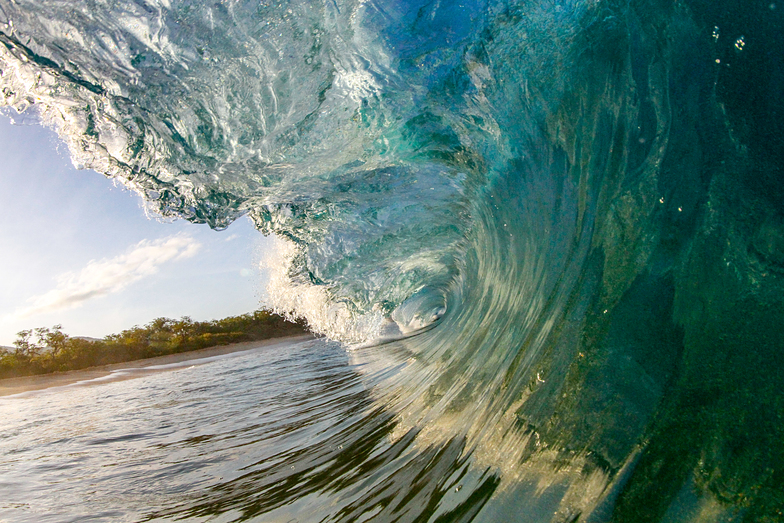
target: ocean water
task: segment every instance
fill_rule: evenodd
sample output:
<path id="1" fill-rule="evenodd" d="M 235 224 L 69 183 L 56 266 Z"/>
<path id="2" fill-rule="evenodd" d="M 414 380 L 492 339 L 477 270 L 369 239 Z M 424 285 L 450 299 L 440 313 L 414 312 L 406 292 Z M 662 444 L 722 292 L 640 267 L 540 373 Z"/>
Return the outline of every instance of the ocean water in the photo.
<path id="1" fill-rule="evenodd" d="M 17 520 L 367 521 L 680 522 L 784 522 L 784 131 L 784 6 L 773 1 L 687 0 L 387 1 L 0 0 L 0 99 L 11 115 L 53 127 L 68 145 L 75 163 L 106 174 L 142 194 L 152 211 L 220 228 L 247 214 L 261 232 L 279 237 L 268 295 L 278 310 L 304 317 L 327 341 L 137 379 L 3 401 L 22 405 L 3 435 L 3 518 Z"/>

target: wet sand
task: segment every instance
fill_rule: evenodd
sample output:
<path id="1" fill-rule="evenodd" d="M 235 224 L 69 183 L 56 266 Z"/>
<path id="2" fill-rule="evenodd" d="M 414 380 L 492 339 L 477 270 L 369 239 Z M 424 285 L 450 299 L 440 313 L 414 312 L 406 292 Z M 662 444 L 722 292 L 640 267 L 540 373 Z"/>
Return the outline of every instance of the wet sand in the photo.
<path id="1" fill-rule="evenodd" d="M 274 345 L 313 339 L 312 334 L 301 335 L 275 338 L 216 346 L 197 350 L 150 358 L 57 373 L 10 378 L 0 380 L 0 396 L 6 396 L 55 387 L 59 387 L 102 379 L 98 383 L 117 380 L 134 378 L 153 372 L 170 370 L 183 367 L 182 363 L 191 362 L 196 365 L 203 362 L 193 360 L 203 360 L 233 353 L 258 349 Z M 134 372 L 120 372 L 127 369 Z"/>

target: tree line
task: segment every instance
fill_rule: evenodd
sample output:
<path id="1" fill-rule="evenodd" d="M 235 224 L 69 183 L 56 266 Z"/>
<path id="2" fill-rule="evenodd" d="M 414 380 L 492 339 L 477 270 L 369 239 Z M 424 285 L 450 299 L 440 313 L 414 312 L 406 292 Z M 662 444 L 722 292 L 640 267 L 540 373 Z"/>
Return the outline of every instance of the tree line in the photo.
<path id="1" fill-rule="evenodd" d="M 246 341 L 253 341 L 290 335 L 305 334 L 307 330 L 304 324 L 292 322 L 268 310 L 258 310 L 251 313 L 205 322 L 194 321 L 186 316 L 176 320 L 163 317 L 155 319 L 143 326 L 137 326 L 98 340 L 70 336 L 62 331 L 62 325 L 24 330 L 18 333 L 12 349 L 0 348 L 0 378 L 23 376 L 79 369 L 195 350 L 213 346 Z"/>

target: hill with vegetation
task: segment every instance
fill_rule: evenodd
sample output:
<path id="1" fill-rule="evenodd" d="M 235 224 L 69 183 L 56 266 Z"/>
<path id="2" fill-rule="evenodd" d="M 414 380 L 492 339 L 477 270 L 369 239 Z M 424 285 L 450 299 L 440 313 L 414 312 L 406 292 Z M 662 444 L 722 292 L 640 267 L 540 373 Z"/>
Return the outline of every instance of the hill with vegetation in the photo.
<path id="1" fill-rule="evenodd" d="M 0 347 L 0 379 L 5 378 L 73 370 L 108 364 L 125 362 L 239 342 L 253 341 L 308 333 L 303 323 L 294 323 L 270 311 L 259 310 L 251 313 L 205 322 L 194 321 L 187 316 L 177 320 L 162 317 L 155 319 L 143 326 L 139 326 L 99 339 L 72 337 L 64 333 L 60 324 L 48 329 L 43 327 L 19 332 L 13 348 Z"/>

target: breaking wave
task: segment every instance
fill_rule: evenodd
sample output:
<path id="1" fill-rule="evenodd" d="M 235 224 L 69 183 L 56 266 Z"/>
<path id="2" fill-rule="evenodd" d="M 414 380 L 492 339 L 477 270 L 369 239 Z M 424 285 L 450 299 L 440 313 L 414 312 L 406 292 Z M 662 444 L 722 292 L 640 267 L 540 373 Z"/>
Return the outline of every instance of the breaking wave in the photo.
<path id="1" fill-rule="evenodd" d="M 783 424 L 784 222 L 782 93 L 784 57 L 777 36 L 784 27 L 776 4 L 687 1 L 311 1 L 68 0 L 0 0 L 0 103 L 56 129 L 68 145 L 75 163 L 111 176 L 140 193 L 155 212 L 221 228 L 246 214 L 262 233 L 280 237 L 269 290 L 277 309 L 307 318 L 315 331 L 356 346 L 350 356 L 374 377 L 373 398 L 391 417 L 372 417 L 354 429 L 357 442 L 377 428 L 400 454 L 380 461 L 368 454 L 359 466 L 376 472 L 346 480 L 330 494 L 342 499 L 329 520 L 432 521 L 501 520 L 525 512 L 529 521 L 781 521 L 784 502 Z M 234 505 L 219 496 L 188 515 Z M 439 480 L 426 487 L 416 479 L 423 473 Z"/>

